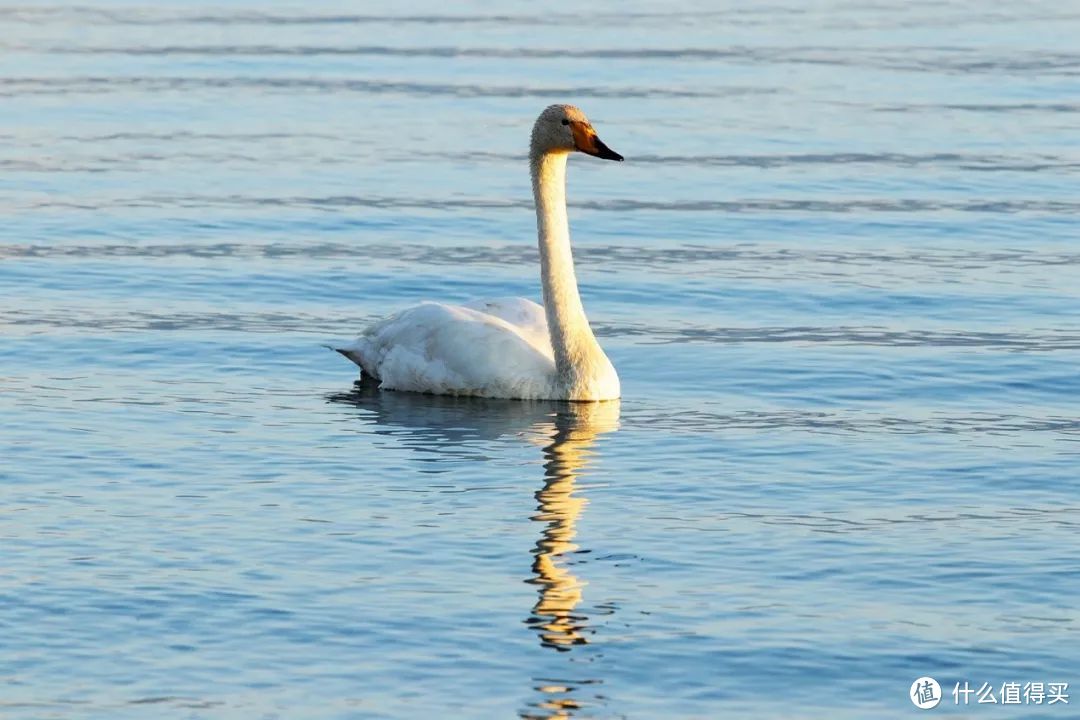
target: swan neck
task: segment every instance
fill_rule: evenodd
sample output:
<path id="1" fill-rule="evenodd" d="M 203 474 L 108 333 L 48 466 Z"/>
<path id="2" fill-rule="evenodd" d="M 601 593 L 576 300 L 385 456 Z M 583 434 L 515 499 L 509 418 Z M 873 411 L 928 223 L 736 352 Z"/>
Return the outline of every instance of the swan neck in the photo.
<path id="1" fill-rule="evenodd" d="M 540 152 L 534 147 L 530 155 L 531 175 L 536 206 L 544 306 L 557 370 L 560 375 L 568 376 L 584 358 L 602 352 L 589 326 L 580 297 L 572 257 L 566 203 L 566 169 L 568 152 Z"/>

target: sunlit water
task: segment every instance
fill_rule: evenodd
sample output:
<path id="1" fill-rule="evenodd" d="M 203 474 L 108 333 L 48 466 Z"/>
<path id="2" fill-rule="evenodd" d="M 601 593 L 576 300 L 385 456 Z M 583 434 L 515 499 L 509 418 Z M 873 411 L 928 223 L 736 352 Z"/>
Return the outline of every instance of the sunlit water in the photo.
<path id="1" fill-rule="evenodd" d="M 85 1 L 74 7 L 29 2 L 0 9 L 0 332 L 1 493 L 0 714 L 5 718 L 462 718 L 881 718 L 913 715 L 907 688 L 918 675 L 934 675 L 947 693 L 938 714 L 1070 718 L 1076 705 L 955 708 L 954 683 L 1070 682 L 1080 694 L 1078 466 L 1080 462 L 1080 132 L 1080 9 L 1073 3 L 888 2 L 669 4 L 383 4 L 235 2 L 222 5 Z M 535 114 L 555 100 L 579 103 L 626 164 L 574 157 L 570 169 L 571 220 L 586 308 L 624 383 L 622 403 L 595 407 L 442 399 L 353 388 L 355 368 L 320 344 L 350 337 L 372 319 L 420 300 L 538 294 L 533 212 L 523 150 Z"/>

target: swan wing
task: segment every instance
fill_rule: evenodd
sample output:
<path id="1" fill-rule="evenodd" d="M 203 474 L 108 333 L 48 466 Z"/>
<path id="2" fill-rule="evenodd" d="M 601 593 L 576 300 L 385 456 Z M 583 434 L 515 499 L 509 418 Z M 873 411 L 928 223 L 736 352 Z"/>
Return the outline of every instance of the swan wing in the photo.
<path id="1" fill-rule="evenodd" d="M 537 348 L 549 353 L 551 352 L 550 337 L 544 307 L 528 299 L 517 297 L 496 298 L 476 300 L 464 303 L 463 307 L 475 310 L 500 318 L 516 328 L 521 335 Z"/>
<path id="2" fill-rule="evenodd" d="M 382 388 L 441 394 L 512 398 L 544 398 L 553 395 L 555 368 L 550 342 L 545 335 L 543 344 L 536 344 L 535 332 L 520 328 L 498 315 L 476 309 L 481 303 L 472 303 L 472 307 L 425 303 L 396 314 L 370 327 L 354 343 L 339 350 L 359 365 L 366 373 L 379 380 Z M 499 304 L 500 312 L 510 313 L 514 305 Z M 533 309 L 518 308 L 535 320 Z"/>

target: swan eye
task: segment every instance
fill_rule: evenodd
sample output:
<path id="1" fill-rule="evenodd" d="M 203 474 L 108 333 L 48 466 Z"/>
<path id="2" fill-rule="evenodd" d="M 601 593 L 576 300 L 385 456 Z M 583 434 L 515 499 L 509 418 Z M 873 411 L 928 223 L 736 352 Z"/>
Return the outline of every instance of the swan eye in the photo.
<path id="1" fill-rule="evenodd" d="M 564 119 L 561 121 L 562 125 L 566 126 L 570 124 L 568 123 L 571 122 L 567 119 Z"/>

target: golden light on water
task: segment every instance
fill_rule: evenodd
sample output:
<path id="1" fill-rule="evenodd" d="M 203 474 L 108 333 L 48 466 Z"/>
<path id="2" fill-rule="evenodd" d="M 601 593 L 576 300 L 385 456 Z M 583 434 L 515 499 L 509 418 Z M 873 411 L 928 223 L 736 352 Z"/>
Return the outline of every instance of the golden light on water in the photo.
<path id="1" fill-rule="evenodd" d="M 563 652 L 569 651 L 575 646 L 587 644 L 589 635 L 588 618 L 577 610 L 587 583 L 572 571 L 565 557 L 579 550 L 574 542 L 578 522 L 588 504 L 588 499 L 576 493 L 578 479 L 587 468 L 593 456 L 592 448 L 598 435 L 618 429 L 619 401 L 603 403 L 574 404 L 556 414 L 553 428 L 539 428 L 550 440 L 544 447 L 544 486 L 534 494 L 538 502 L 538 511 L 531 519 L 545 524 L 533 550 L 532 577 L 529 582 L 539 586 L 538 597 L 528 621 L 538 635 L 542 645 Z M 525 717 L 565 718 L 581 706 L 581 701 L 573 697 L 574 685 L 550 683 L 536 687 L 544 696 L 533 706 L 542 713 Z"/>

